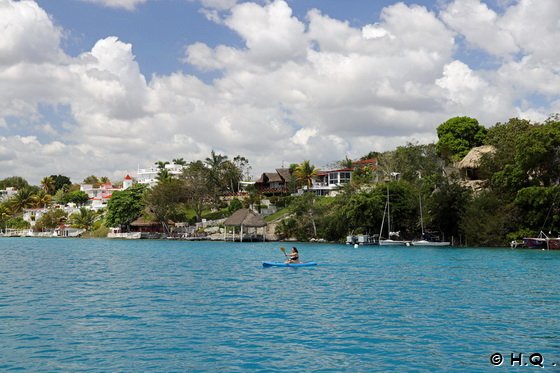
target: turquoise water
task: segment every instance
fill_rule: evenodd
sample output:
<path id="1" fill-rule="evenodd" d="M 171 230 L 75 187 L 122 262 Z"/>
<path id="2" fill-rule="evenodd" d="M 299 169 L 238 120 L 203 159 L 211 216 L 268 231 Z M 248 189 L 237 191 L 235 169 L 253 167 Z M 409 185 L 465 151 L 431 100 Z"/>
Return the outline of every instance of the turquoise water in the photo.
<path id="1" fill-rule="evenodd" d="M 544 358 L 543 365 L 550 371 L 560 364 L 560 252 L 501 249 L 354 247 L 334 244 L 299 244 L 301 259 L 319 262 L 318 267 L 294 268 L 262 268 L 261 260 L 284 260 L 278 243 L 247 243 L 7 238 L 0 239 L 0 371 L 211 372 L 283 371 L 350 372 L 395 371 L 483 371 L 526 370 L 534 367 L 511 368 L 510 353 L 529 355 L 538 351 Z M 497 351 L 506 358 L 501 368 L 492 367 L 488 358 Z"/>

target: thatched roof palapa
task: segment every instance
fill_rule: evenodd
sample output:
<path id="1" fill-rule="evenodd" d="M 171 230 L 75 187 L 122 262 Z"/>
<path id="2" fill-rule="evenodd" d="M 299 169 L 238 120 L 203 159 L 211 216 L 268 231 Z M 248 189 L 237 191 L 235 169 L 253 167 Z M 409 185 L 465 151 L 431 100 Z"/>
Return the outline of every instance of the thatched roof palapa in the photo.
<path id="1" fill-rule="evenodd" d="M 241 209 L 237 211 L 224 221 L 224 226 L 233 226 L 256 227 L 263 227 L 267 225 L 266 221 L 258 214 L 248 209 Z"/>
<path id="2" fill-rule="evenodd" d="M 482 157 L 486 154 L 495 153 L 496 149 L 490 145 L 481 146 L 477 147 L 471 149 L 467 155 L 458 163 L 457 167 L 460 169 L 468 169 L 466 168 L 474 169 L 479 167 Z"/>

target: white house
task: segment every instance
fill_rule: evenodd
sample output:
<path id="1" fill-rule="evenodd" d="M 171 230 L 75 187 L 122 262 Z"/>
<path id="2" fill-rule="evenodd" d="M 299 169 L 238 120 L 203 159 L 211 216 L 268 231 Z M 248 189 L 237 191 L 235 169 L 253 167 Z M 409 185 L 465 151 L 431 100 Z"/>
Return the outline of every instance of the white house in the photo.
<path id="1" fill-rule="evenodd" d="M 151 167 L 142 169 L 138 168 L 137 175 L 137 179 L 138 183 L 142 184 L 146 184 L 151 187 L 155 186 L 158 182 L 157 177 L 161 169 L 158 167 Z M 164 169 L 168 172 L 169 175 L 177 177 L 183 173 L 184 166 L 171 163 L 164 165 Z"/>
<path id="2" fill-rule="evenodd" d="M 86 193 L 90 200 L 92 209 L 97 210 L 105 207 L 114 192 L 124 190 L 132 186 L 133 181 L 131 175 L 126 175 L 123 180 L 122 187 L 116 187 L 110 182 L 95 186 L 91 184 L 80 184 L 80 190 Z"/>
<path id="3" fill-rule="evenodd" d="M 13 187 L 7 187 L 6 189 L 2 190 L 0 190 L 0 202 L 8 199 L 17 193 L 17 190 Z"/>

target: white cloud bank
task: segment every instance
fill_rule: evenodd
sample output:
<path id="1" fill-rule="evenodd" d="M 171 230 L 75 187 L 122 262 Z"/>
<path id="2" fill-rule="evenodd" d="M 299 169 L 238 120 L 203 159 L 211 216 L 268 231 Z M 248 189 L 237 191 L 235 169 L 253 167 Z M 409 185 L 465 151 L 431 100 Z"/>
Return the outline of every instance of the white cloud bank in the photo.
<path id="1" fill-rule="evenodd" d="M 114 36 L 99 40 L 89 52 L 76 56 L 65 55 L 60 45 L 62 32 L 34 1 L 0 0 L 0 61 L 0 178 L 18 174 L 36 183 L 42 176 L 62 172 L 76 182 L 91 174 L 116 178 L 157 161 L 181 157 L 190 160 L 206 158 L 212 149 L 232 157 L 241 154 L 249 159 L 256 173 L 308 159 L 319 166 L 348 157 L 355 158 L 372 151 L 389 150 L 408 141 L 435 142 L 435 127 L 454 115 L 469 115 L 489 126 L 517 115 L 539 120 L 560 109 L 560 70 L 556 61 L 560 46 L 560 3 L 555 0 L 521 0 L 498 14 L 479 0 L 459 0 L 448 3 L 438 14 L 419 6 L 400 3 L 384 8 L 378 21 L 360 28 L 312 9 L 304 20 L 296 18 L 287 2 L 276 0 L 264 4 L 223 0 L 204 0 L 203 5 L 214 10 L 217 22 L 237 33 L 245 43 L 243 49 L 223 44 L 212 48 L 203 41 L 187 46 L 184 60 L 202 71 L 216 71 L 219 77 L 210 83 L 188 74 L 155 75 L 147 82 L 134 57 L 132 46 Z M 470 53 L 483 53 L 492 57 L 495 68 L 478 70 L 459 58 L 463 47 Z M 103 4 L 132 9 L 143 1 L 107 1 Z"/>

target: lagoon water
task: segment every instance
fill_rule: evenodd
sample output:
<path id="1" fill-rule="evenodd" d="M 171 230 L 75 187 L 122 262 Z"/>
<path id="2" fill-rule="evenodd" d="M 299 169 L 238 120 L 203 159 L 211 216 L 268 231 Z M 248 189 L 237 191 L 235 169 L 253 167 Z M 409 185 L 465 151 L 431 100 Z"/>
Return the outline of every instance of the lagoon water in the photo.
<path id="1" fill-rule="evenodd" d="M 315 260 L 319 266 L 302 268 L 262 268 L 261 260 L 284 260 L 279 243 L 248 243 L 9 238 L 0 239 L 0 371 L 59 372 L 97 371 L 112 372 L 237 372 L 260 371 L 368 372 L 379 371 L 495 371 L 532 369 L 528 355 L 539 352 L 548 371 L 560 366 L 560 252 L 501 249 L 354 247 L 334 244 L 297 244 L 302 260 Z M 501 368 L 494 367 L 489 361 L 494 352 L 505 357 Z M 524 354 L 521 367 L 511 368 L 511 354 Z"/>

